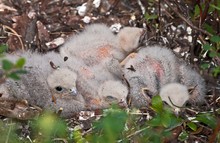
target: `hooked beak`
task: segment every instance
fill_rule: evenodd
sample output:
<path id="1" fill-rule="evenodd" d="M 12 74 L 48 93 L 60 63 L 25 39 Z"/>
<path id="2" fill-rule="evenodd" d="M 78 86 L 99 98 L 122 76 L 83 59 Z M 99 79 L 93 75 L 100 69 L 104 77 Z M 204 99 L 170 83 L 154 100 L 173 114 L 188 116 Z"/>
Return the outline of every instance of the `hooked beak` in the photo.
<path id="1" fill-rule="evenodd" d="M 76 96 L 78 92 L 76 88 L 77 87 L 72 87 L 74 88 L 70 89 L 70 94 L 74 96 Z"/>
<path id="2" fill-rule="evenodd" d="M 126 101 L 126 100 L 121 99 L 118 104 L 119 107 L 123 108 L 127 108 L 128 106 L 127 102 Z"/>

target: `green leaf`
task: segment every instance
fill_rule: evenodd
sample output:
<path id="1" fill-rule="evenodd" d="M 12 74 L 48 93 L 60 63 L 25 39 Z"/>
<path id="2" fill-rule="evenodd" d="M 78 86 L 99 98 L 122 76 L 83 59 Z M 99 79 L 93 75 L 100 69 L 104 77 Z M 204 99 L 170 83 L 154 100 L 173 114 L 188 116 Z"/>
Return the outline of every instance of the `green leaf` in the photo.
<path id="1" fill-rule="evenodd" d="M 184 129 L 180 134 L 178 138 L 180 141 L 186 141 L 187 140 L 189 136 L 188 134 Z"/>
<path id="2" fill-rule="evenodd" d="M 48 111 L 47 111 L 35 121 L 32 123 L 31 124 L 33 130 L 39 133 L 41 133 L 40 140 L 43 140 L 41 141 L 36 141 L 39 142 L 44 142 L 44 143 L 48 142 L 52 142 L 51 139 L 54 138 L 66 138 L 67 131 L 67 127 L 64 121 L 60 118 L 55 115 L 55 114 Z"/>
<path id="3" fill-rule="evenodd" d="M 210 6 L 208 10 L 208 13 L 213 13 L 215 9 L 214 7 Z"/>
<path id="4" fill-rule="evenodd" d="M 211 7 L 215 8 L 215 9 L 220 11 L 220 7 L 218 7 L 212 4 L 210 4 Z"/>
<path id="5" fill-rule="evenodd" d="M 152 106 L 151 105 L 152 109 L 158 113 L 162 112 L 163 110 L 163 103 L 161 98 L 158 94 L 157 96 L 153 96 L 153 97 L 151 102 Z"/>
<path id="6" fill-rule="evenodd" d="M 213 29 L 214 28 L 206 23 L 203 24 L 205 30 L 212 34 L 216 34 L 216 31 Z"/>
<path id="7" fill-rule="evenodd" d="M 188 122 L 187 125 L 187 126 L 194 131 L 198 130 L 197 129 L 197 125 L 196 124 L 192 122 Z"/>
<path id="8" fill-rule="evenodd" d="M 210 66 L 211 65 L 207 63 L 203 63 L 201 66 L 202 69 L 208 69 Z"/>
<path id="9" fill-rule="evenodd" d="M 220 67 L 218 66 L 219 67 L 215 67 L 213 71 L 213 76 L 216 77 L 220 74 Z"/>
<path id="10" fill-rule="evenodd" d="M 169 127 L 166 129 L 169 131 L 177 127 L 178 126 L 180 126 L 182 124 L 183 120 L 182 118 L 178 118 L 177 116 L 173 114 L 173 111 L 171 115 L 170 114 L 171 121 Z"/>
<path id="11" fill-rule="evenodd" d="M 161 121 L 162 123 L 162 119 L 161 114 L 159 114 L 155 116 L 155 117 L 148 121 L 148 125 L 153 127 L 157 127 L 162 125 Z"/>
<path id="12" fill-rule="evenodd" d="M 90 142 L 104 142 L 109 143 L 116 142 L 118 138 L 119 139 L 122 134 L 123 130 L 124 132 L 125 125 L 127 118 L 127 113 L 124 111 L 120 109 L 114 109 L 116 108 L 111 109 L 107 109 L 105 116 L 98 121 L 94 123 L 94 132 L 96 132 L 100 136 L 92 135 L 90 137 L 92 141 Z"/>
<path id="13" fill-rule="evenodd" d="M 193 120 L 201 122 L 207 125 L 213 129 L 216 127 L 216 122 L 217 122 L 215 117 L 211 114 L 207 113 L 202 113 L 204 114 L 198 114 L 196 118 Z"/>
<path id="14" fill-rule="evenodd" d="M 73 133 L 72 133 L 74 141 L 77 143 L 85 143 L 86 141 L 84 137 L 83 139 L 83 135 L 81 131 L 79 130 L 81 129 L 74 129 Z"/>
<path id="15" fill-rule="evenodd" d="M 163 113 L 165 114 L 162 114 L 162 118 L 161 122 L 162 120 L 162 125 L 166 128 L 168 128 L 171 124 L 172 120 L 171 119 L 171 115 L 167 113 Z"/>
<path id="16" fill-rule="evenodd" d="M 25 58 L 22 58 L 18 59 L 15 65 L 17 68 L 23 68 L 23 67 L 25 63 Z"/>
<path id="17" fill-rule="evenodd" d="M 210 57 L 213 58 L 217 56 L 217 53 L 214 51 L 210 51 L 209 54 Z"/>
<path id="18" fill-rule="evenodd" d="M 11 70 L 14 66 L 14 64 L 10 61 L 5 59 L 3 60 L 2 61 L 2 68 L 6 71 L 7 71 Z"/>
<path id="19" fill-rule="evenodd" d="M 210 50 L 214 48 L 208 44 L 204 44 L 203 47 L 205 50 Z"/>
<path id="20" fill-rule="evenodd" d="M 160 136 L 156 135 L 152 136 L 152 140 L 151 138 L 152 142 L 153 143 L 161 143 L 162 141 Z"/>
<path id="21" fill-rule="evenodd" d="M 7 49 L 7 46 L 5 45 L 0 45 L 0 54 L 4 53 Z"/>
<path id="22" fill-rule="evenodd" d="M 15 73 L 13 72 L 9 74 L 6 76 L 15 80 L 20 80 L 20 77 Z"/>
<path id="23" fill-rule="evenodd" d="M 24 142 L 20 140 L 17 133 L 17 130 L 19 127 L 20 126 L 11 120 L 10 119 L 6 125 L 5 121 L 3 122 L 4 121 L 0 121 L 0 132 L 1 136 L 0 141 L 2 143 L 8 142 L 9 143 L 17 143 Z"/>
<path id="24" fill-rule="evenodd" d="M 27 74 L 28 72 L 26 70 L 20 69 L 13 72 L 16 74 Z"/>
<path id="25" fill-rule="evenodd" d="M 194 17 L 196 17 L 200 15 L 200 10 L 198 5 L 196 5 L 194 11 Z"/>
<path id="26" fill-rule="evenodd" d="M 145 15 L 145 17 L 147 21 L 152 20 L 157 18 L 158 16 L 154 14 L 149 15 L 147 12 Z"/>
<path id="27" fill-rule="evenodd" d="M 220 36 L 214 35 L 216 36 L 212 36 L 210 39 L 210 41 L 217 43 L 219 43 L 220 41 Z"/>

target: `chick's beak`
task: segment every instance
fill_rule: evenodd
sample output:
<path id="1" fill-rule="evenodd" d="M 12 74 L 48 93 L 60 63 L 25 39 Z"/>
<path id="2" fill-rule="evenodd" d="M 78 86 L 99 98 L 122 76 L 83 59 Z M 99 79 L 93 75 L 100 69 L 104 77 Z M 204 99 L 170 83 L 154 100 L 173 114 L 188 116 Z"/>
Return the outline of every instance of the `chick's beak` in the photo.
<path id="1" fill-rule="evenodd" d="M 70 94 L 74 96 L 76 96 L 78 92 L 76 88 L 77 87 L 72 87 L 74 88 L 70 89 Z"/>
<path id="2" fill-rule="evenodd" d="M 128 107 L 126 100 L 121 99 L 118 104 L 119 107 L 124 108 Z"/>

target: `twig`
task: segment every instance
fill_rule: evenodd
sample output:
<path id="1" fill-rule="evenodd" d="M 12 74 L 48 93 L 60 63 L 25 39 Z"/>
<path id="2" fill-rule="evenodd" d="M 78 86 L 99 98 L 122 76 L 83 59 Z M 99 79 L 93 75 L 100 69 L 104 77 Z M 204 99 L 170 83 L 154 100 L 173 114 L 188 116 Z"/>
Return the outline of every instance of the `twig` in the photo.
<path id="1" fill-rule="evenodd" d="M 33 142 L 30 137 L 29 134 L 26 138 L 32 143 L 33 143 Z"/>
<path id="2" fill-rule="evenodd" d="M 54 138 L 53 141 L 61 141 L 65 143 L 69 143 L 68 142 L 66 139 L 62 138 Z"/>
<path id="3" fill-rule="evenodd" d="M 213 88 L 213 101 L 214 99 L 213 103 L 214 101 L 213 107 L 213 111 L 214 115 L 216 115 L 217 117 L 218 113 L 216 111 L 217 98 L 218 96 L 216 94 L 216 88 Z"/>
<path id="4" fill-rule="evenodd" d="M 163 1 L 169 6 L 169 7 L 173 12 L 177 14 L 179 18 L 180 18 L 184 21 L 193 29 L 203 33 L 211 37 L 212 36 L 214 36 L 212 34 L 204 30 L 197 27 L 183 16 L 174 8 L 173 7 L 175 6 L 171 6 L 171 4 L 166 0 Z"/>
<path id="5" fill-rule="evenodd" d="M 185 108 L 185 110 L 187 110 L 196 114 L 200 113 L 199 112 L 189 108 Z"/>
<path id="6" fill-rule="evenodd" d="M 201 22 L 200 20 L 201 24 L 200 22 L 200 27 L 201 27 L 205 20 L 206 19 L 209 8 L 211 0 L 207 0 L 209 1 L 206 1 L 205 7 L 202 13 Z"/>
<path id="7" fill-rule="evenodd" d="M 216 138 L 219 133 L 220 129 L 220 119 L 218 119 L 218 122 L 216 128 L 215 128 L 213 133 L 210 137 L 209 139 L 209 143 L 214 143 Z"/>
<path id="8" fill-rule="evenodd" d="M 90 129 L 82 133 L 82 136 L 86 136 L 85 135 L 92 132 L 93 130 L 93 128 L 90 128 Z"/>
<path id="9" fill-rule="evenodd" d="M 113 11 L 113 10 L 118 4 L 120 0 L 115 0 L 111 6 L 108 11 L 111 11 L 109 12 Z"/>
<path id="10" fill-rule="evenodd" d="M 144 115 L 148 116 L 150 114 L 148 113 L 128 113 L 131 115 Z"/>
<path id="11" fill-rule="evenodd" d="M 202 139 L 200 138 L 202 137 L 198 137 L 194 135 L 190 134 L 190 137 L 198 140 L 203 143 L 206 143 L 206 141 Z"/>
<path id="12" fill-rule="evenodd" d="M 161 32 L 162 31 L 161 28 L 161 0 L 159 0 L 158 3 L 158 12 L 159 10 L 158 17 L 158 21 L 159 19 L 158 25 L 160 30 L 159 31 L 159 35 L 161 36 L 162 35 Z"/>
<path id="13" fill-rule="evenodd" d="M 7 136 L 5 143 L 8 143 L 9 139 L 9 136 L 11 132 L 12 127 L 11 123 L 9 126 L 9 130 Z M 10 121 L 12 122 L 11 118 Z"/>
<path id="14" fill-rule="evenodd" d="M 150 127 L 145 127 L 147 128 L 144 128 L 134 132 L 134 133 L 127 136 L 127 138 L 129 138 L 140 133 L 145 130 L 149 128 Z"/>
<path id="15" fill-rule="evenodd" d="M 138 6 L 139 5 L 143 15 L 146 13 L 146 9 L 145 8 L 140 0 L 136 1 L 138 2 Z"/>
<path id="16" fill-rule="evenodd" d="M 195 36 L 191 36 L 193 37 L 192 44 L 190 44 L 190 50 L 189 48 L 190 56 L 190 63 L 194 63 L 195 53 L 194 52 L 196 43 L 197 43 L 198 36 L 199 36 L 198 32 L 195 32 Z"/>
<path id="17" fill-rule="evenodd" d="M 133 133 L 127 136 L 126 138 L 129 138 L 136 135 L 149 128 L 150 127 L 146 127 L 146 128 L 141 129 L 137 131 L 136 131 Z M 124 140 L 119 140 L 116 142 L 122 142 Z"/>
<path id="18" fill-rule="evenodd" d="M 11 31 L 16 37 L 17 35 L 17 37 L 19 40 L 21 44 L 22 50 L 22 51 L 26 50 L 24 49 L 24 45 L 21 39 L 19 34 L 13 29 L 10 27 L 6 25 L 0 25 L 4 28 L 2 29 L 7 29 Z"/>

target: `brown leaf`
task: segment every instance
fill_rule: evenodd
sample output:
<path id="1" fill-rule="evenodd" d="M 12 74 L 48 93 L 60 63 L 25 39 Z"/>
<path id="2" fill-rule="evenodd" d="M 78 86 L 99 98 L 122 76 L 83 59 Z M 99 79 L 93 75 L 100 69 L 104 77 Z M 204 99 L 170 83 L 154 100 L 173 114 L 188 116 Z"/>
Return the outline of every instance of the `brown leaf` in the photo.
<path id="1" fill-rule="evenodd" d="M 38 37 L 39 41 L 43 42 L 47 42 L 50 41 L 50 36 L 47 29 L 43 24 L 41 21 L 37 21 L 37 28 L 38 32 L 37 30 L 38 34 Z"/>

